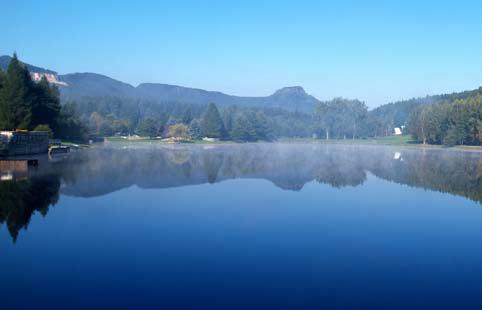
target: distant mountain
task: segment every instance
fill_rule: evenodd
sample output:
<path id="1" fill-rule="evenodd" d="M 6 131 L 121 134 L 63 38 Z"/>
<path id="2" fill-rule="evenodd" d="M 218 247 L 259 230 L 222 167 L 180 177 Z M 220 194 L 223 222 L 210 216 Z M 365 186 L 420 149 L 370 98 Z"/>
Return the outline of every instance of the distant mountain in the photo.
<path id="1" fill-rule="evenodd" d="M 100 74 L 90 73 L 78 73 L 59 75 L 54 71 L 24 63 L 31 73 L 40 73 L 32 76 L 38 80 L 43 73 L 50 81 L 59 85 L 62 98 L 67 99 L 73 99 L 85 97 L 114 97 L 144 100 L 160 104 L 168 102 L 172 103 L 177 102 L 191 104 L 206 104 L 212 102 L 221 105 L 236 105 L 244 107 L 256 107 L 279 108 L 291 111 L 300 111 L 311 112 L 319 100 L 305 92 L 303 88 L 299 86 L 281 88 L 271 95 L 262 97 L 253 97 L 233 96 L 220 92 L 165 84 L 151 83 L 143 83 L 136 87 Z M 482 92 L 482 88 L 475 90 L 449 94 L 430 96 L 385 104 L 369 112 L 386 125 L 387 128 L 398 127 L 405 124 L 411 112 L 421 104 L 433 104 L 465 98 Z M 0 56 L 0 70 L 6 70 L 11 59 L 11 56 Z"/>
<path id="2" fill-rule="evenodd" d="M 59 75 L 54 71 L 34 66 L 29 64 L 25 64 L 34 77 L 40 78 L 42 73 L 51 75 L 49 80 L 54 81 L 60 88 L 62 98 L 67 99 L 73 99 L 85 97 L 114 97 L 135 99 L 161 103 L 170 102 L 175 102 L 191 104 L 206 104 L 212 102 L 221 105 L 237 105 L 247 107 L 259 107 L 280 108 L 292 111 L 303 111 L 308 112 L 312 111 L 319 100 L 305 92 L 303 88 L 299 86 L 282 88 L 270 96 L 260 97 L 251 97 L 233 96 L 219 92 L 165 84 L 151 83 L 143 83 L 136 87 L 100 74 L 90 73 L 78 73 Z M 11 56 L 0 56 L 0 69 L 6 70 L 11 59 Z"/>
<path id="3" fill-rule="evenodd" d="M 74 99 L 80 97 L 126 97 L 162 103 L 169 102 L 177 102 L 191 104 L 207 104 L 211 102 L 221 105 L 235 105 L 253 107 L 260 107 L 281 108 L 289 110 L 311 111 L 318 101 L 315 97 L 307 94 L 302 87 L 288 87 L 280 89 L 270 96 L 262 97 L 245 97 L 228 95 L 221 92 L 204 90 L 173 85 L 154 83 L 143 83 L 136 87 L 113 79 L 102 75 L 91 73 L 74 73 L 76 74 L 59 75 L 59 79 L 69 85 L 60 88 L 62 95 L 66 98 Z"/>
<path id="4" fill-rule="evenodd" d="M 319 101 L 314 97 L 306 93 L 303 88 L 298 86 L 294 87 L 288 87 L 280 89 L 270 96 L 262 97 L 245 97 L 228 95 L 220 92 L 212 91 L 162 84 L 149 84 L 145 83 L 138 86 L 136 90 L 139 97 L 155 100 L 174 102 L 196 103 L 205 104 L 212 102 L 219 104 L 259 107 L 281 108 L 289 110 L 311 111 Z"/>
<path id="5" fill-rule="evenodd" d="M 59 79 L 68 85 L 60 88 L 63 97 L 67 97 L 73 99 L 80 97 L 136 97 L 136 90 L 132 85 L 118 81 L 103 75 L 92 73 L 75 73 L 73 74 L 59 75 Z"/>
<path id="6" fill-rule="evenodd" d="M 41 73 L 52 74 L 56 75 L 58 73 L 57 72 L 39 67 L 24 63 L 23 63 L 32 74 L 32 72 Z M 0 56 L 0 70 L 5 71 L 6 71 L 10 62 L 12 58 L 13 57 L 8 56 L 4 55 L 6 56 Z"/>
<path id="7" fill-rule="evenodd" d="M 296 86 L 292 87 L 286 87 L 282 88 L 277 91 L 272 95 L 268 97 L 270 102 L 276 103 L 280 105 L 280 107 L 292 105 L 301 110 L 306 110 L 307 108 L 311 108 L 315 106 L 319 101 L 319 100 L 312 96 L 306 93 L 304 89 L 300 86 Z"/>

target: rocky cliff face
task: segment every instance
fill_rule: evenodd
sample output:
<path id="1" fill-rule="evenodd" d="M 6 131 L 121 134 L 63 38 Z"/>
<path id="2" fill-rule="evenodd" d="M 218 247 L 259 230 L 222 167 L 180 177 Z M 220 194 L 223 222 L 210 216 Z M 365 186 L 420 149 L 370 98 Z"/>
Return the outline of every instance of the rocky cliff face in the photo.
<path id="1" fill-rule="evenodd" d="M 33 80 L 37 82 L 38 82 L 44 77 L 46 78 L 49 83 L 64 86 L 68 86 L 68 84 L 62 81 L 60 81 L 57 74 L 47 73 L 34 72 L 30 72 L 30 74 Z"/>
<path id="2" fill-rule="evenodd" d="M 41 80 L 45 76 L 50 83 L 63 86 L 67 86 L 67 83 L 60 81 L 57 72 L 39 67 L 24 63 L 23 63 L 28 69 L 33 80 L 37 82 Z M 9 56 L 0 56 L 0 70 L 6 71 L 10 62 L 12 58 Z"/>

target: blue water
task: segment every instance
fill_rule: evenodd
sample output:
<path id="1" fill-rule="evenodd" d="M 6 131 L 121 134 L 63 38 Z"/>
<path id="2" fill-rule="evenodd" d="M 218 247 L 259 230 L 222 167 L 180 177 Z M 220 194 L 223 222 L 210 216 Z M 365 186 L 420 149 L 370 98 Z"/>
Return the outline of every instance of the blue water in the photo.
<path id="1" fill-rule="evenodd" d="M 477 199 L 479 154 L 445 151 L 395 150 L 388 147 L 349 147 L 298 145 L 245 145 L 210 149 L 194 146 L 181 150 L 147 146 L 132 150 L 116 147 L 76 154 L 65 163 L 56 164 L 23 178 L 6 182 L 35 182 L 53 173 L 60 179 L 59 198 L 44 215 L 34 211 L 28 224 L 22 227 L 14 239 L 5 222 L 0 228 L 0 294 L 3 309 L 32 308 L 70 309 L 91 307 L 134 308 L 201 308 L 205 309 L 262 308 L 327 308 L 345 309 L 470 308 L 479 309 L 482 304 L 482 208 Z M 129 161 L 134 155 L 145 159 L 141 167 L 151 167 L 151 174 Z M 401 151 L 404 160 L 394 160 L 393 153 Z M 116 178 L 106 178 L 119 170 L 124 172 Z M 76 161 L 83 156 L 92 156 L 86 161 Z M 465 168 L 452 164 L 466 162 Z M 460 188 L 473 189 L 462 193 Z M 206 169 L 214 164 L 218 169 Z M 339 157 L 352 159 L 349 163 Z"/>

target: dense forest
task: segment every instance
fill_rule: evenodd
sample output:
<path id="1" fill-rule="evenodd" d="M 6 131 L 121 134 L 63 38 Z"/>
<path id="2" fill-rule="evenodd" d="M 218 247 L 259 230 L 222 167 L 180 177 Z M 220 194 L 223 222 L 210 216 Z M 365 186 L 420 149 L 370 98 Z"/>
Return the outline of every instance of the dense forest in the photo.
<path id="1" fill-rule="evenodd" d="M 297 138 L 326 137 L 327 130 L 329 138 L 360 138 L 372 136 L 371 132 L 368 109 L 362 101 L 337 98 L 327 102 L 318 103 L 313 113 L 286 110 L 279 108 L 267 108 L 218 105 L 213 103 L 207 105 L 199 104 L 188 104 L 177 102 L 166 102 L 162 104 L 146 101 L 138 101 L 126 98 L 115 97 L 93 98 L 85 97 L 67 103 L 77 106 L 78 112 L 87 120 L 90 132 L 100 135 L 119 135 L 136 134 L 153 137 L 164 136 L 169 132 L 170 125 L 183 124 L 189 128 L 192 138 L 211 137 L 224 140 L 247 141 L 263 140 L 268 141 L 283 137 Z M 215 130 L 203 127 L 215 127 Z"/>
<path id="2" fill-rule="evenodd" d="M 408 127 L 414 139 L 424 144 L 443 144 L 448 146 L 459 145 L 482 145 L 482 95 L 478 93 L 464 98 L 460 98 L 453 101 L 444 102 L 436 104 L 420 106 L 413 111 L 409 119 Z"/>
<path id="3" fill-rule="evenodd" d="M 136 135 L 154 138 L 179 137 L 186 139 L 201 139 L 205 137 L 242 142 L 262 141 L 271 141 L 282 137 L 297 138 L 344 139 L 360 139 L 392 135 L 395 127 L 405 128 L 404 133 L 410 133 L 417 142 L 424 143 L 454 145 L 463 144 L 480 145 L 482 141 L 481 89 L 445 95 L 430 96 L 387 104 L 369 111 L 363 101 L 338 98 L 328 101 L 319 101 L 308 95 L 300 88 L 297 93 L 315 102 L 313 111 L 285 109 L 280 107 L 244 106 L 212 103 L 208 104 L 173 101 L 160 102 L 154 99 L 141 99 L 123 94 L 104 96 L 62 96 L 58 88 L 43 78 L 37 83 L 32 80 L 27 68 L 37 68 L 21 63 L 15 54 L 4 73 L 0 69 L 0 130 L 24 129 L 50 131 L 53 137 L 84 142 L 90 136 Z M 285 91 L 293 92 L 292 88 Z"/>
<path id="4" fill-rule="evenodd" d="M 481 145 L 482 141 L 480 134 L 482 134 L 482 110 L 481 103 L 482 87 L 475 90 L 456 93 L 417 98 L 384 105 L 371 111 L 374 120 L 378 122 L 377 126 L 382 129 L 405 126 L 406 130 L 405 133 L 410 133 L 415 141 L 424 144 L 443 144 L 448 146 L 459 145 Z"/>
<path id="5" fill-rule="evenodd" d="M 314 112 L 270 106 L 243 106 L 211 103 L 207 104 L 196 104 L 177 101 L 160 102 L 154 99 L 141 99 L 131 96 L 124 96 L 122 92 L 113 96 L 62 96 L 55 85 L 49 85 L 45 78 L 36 84 L 31 78 L 27 68 L 37 68 L 21 63 L 14 54 L 5 72 L 0 75 L 0 129 L 12 129 L 46 130 L 51 131 L 54 137 L 73 140 L 86 140 L 88 136 L 136 135 L 152 137 L 160 137 L 181 136 L 185 138 L 199 139 L 206 137 L 238 141 L 269 141 L 284 137 L 298 137 L 361 138 L 371 136 L 370 115 L 365 104 L 361 101 L 338 98 L 328 102 L 319 102 L 315 98 L 305 94 L 301 88 L 287 88 L 270 97 L 270 101 L 283 96 L 299 96 L 305 100 L 316 102 Z"/>
<path id="6" fill-rule="evenodd" d="M 38 83 L 33 81 L 27 68 L 14 55 L 5 73 L 0 70 L 0 129 L 5 130 L 13 130 L 18 129 L 48 131 L 54 136 L 59 138 L 79 140 L 83 139 L 86 133 L 79 116 L 76 113 L 75 109 L 71 104 L 61 105 L 59 97 L 59 91 L 56 86 L 50 85 L 44 76 Z"/>

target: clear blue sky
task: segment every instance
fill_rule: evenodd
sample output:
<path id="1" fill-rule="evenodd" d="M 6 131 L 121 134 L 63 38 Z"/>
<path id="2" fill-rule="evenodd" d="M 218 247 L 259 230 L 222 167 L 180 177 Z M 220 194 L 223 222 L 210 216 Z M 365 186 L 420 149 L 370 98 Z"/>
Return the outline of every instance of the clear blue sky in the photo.
<path id="1" fill-rule="evenodd" d="M 142 82 L 159 82 L 221 91 L 237 95 L 267 95 L 284 86 L 301 85 L 310 93 L 323 100 L 338 96 L 362 99 L 371 107 L 399 99 L 477 88 L 482 84 L 482 6 L 478 1 L 306 1 L 222 1 L 30 1 L 16 0 L 2 3 L 0 54 L 12 54 L 15 50 L 23 61 L 65 73 L 80 72 L 96 72 L 136 85 Z"/>

